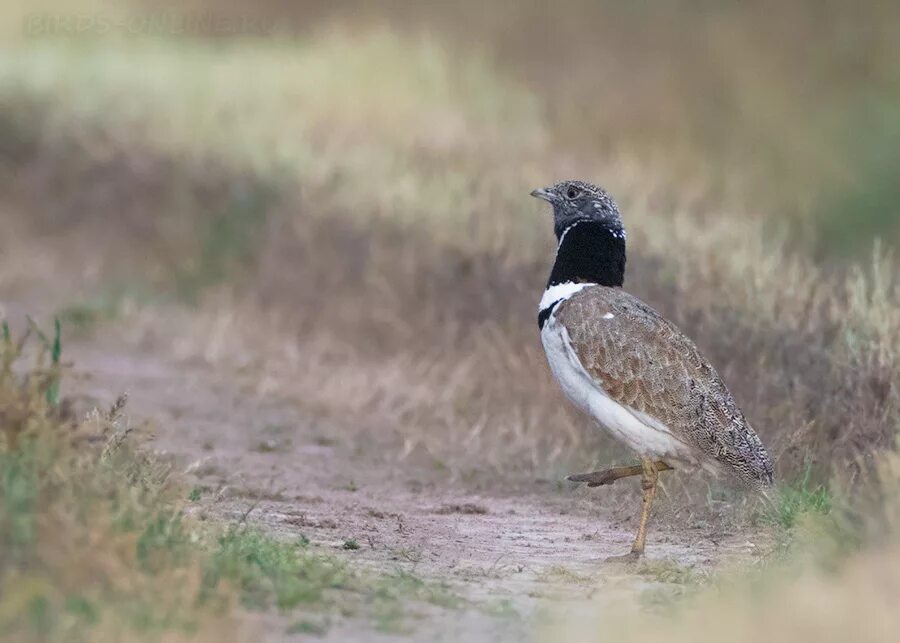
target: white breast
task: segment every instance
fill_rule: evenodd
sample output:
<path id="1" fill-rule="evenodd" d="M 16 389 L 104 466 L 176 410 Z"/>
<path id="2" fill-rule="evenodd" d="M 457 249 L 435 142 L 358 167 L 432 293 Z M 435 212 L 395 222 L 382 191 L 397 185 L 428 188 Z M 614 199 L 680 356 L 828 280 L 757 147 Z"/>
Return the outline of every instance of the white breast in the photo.
<path id="1" fill-rule="evenodd" d="M 541 332 L 541 336 L 550 367 L 568 399 L 593 418 L 612 435 L 643 457 L 655 459 L 668 458 L 691 463 L 694 459 L 690 447 L 675 438 L 667 427 L 649 416 L 620 404 L 608 396 L 599 384 L 584 369 L 571 345 L 568 330 L 557 321 L 555 313 L 550 315 Z"/>

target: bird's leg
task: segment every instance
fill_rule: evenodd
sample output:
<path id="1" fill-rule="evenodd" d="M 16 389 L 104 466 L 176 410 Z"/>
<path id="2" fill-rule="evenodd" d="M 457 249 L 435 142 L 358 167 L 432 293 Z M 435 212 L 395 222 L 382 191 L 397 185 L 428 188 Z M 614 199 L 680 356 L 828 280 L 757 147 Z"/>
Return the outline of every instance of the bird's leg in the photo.
<path id="1" fill-rule="evenodd" d="M 630 553 L 609 558 L 607 562 L 630 562 L 635 561 L 643 555 L 645 547 L 646 533 L 650 512 L 655 494 L 659 471 L 658 466 L 659 462 L 655 463 L 651 460 L 642 460 L 640 467 L 642 478 L 641 482 L 642 494 L 642 510 L 639 527 L 631 549 Z"/>
<path id="2" fill-rule="evenodd" d="M 617 480 L 623 478 L 643 474 L 645 470 L 643 464 L 639 465 L 612 468 L 604 470 L 581 474 L 575 474 L 567 476 L 566 480 L 579 483 L 587 483 L 587 487 L 597 487 L 611 484 Z M 674 468 L 662 461 L 651 463 L 655 467 L 655 471 L 659 472 L 673 469 Z"/>
<path id="3" fill-rule="evenodd" d="M 642 466 L 643 470 L 641 484 L 643 496 L 642 501 L 642 512 L 638 532 L 634 541 L 631 552 L 638 557 L 644 554 L 647 526 L 658 480 L 658 470 L 655 463 L 650 460 L 642 460 Z"/>

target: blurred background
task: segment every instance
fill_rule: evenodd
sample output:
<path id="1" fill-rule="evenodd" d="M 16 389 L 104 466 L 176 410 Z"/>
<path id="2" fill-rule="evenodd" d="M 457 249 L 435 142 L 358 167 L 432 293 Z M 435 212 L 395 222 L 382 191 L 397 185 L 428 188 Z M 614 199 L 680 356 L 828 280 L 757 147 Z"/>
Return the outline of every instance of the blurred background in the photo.
<path id="1" fill-rule="evenodd" d="M 594 546 L 635 525 L 635 488 L 626 484 L 596 493 L 562 486 L 563 475 L 632 459 L 571 409 L 548 372 L 535 314 L 555 250 L 549 213 L 529 192 L 562 179 L 584 178 L 607 188 L 619 203 L 630 236 L 626 288 L 682 327 L 711 359 L 775 458 L 782 494 L 764 510 L 726 483 L 674 472 L 655 511 L 650 545 L 691 551 L 635 571 L 628 594 L 643 606 L 648 579 L 685 595 L 737 549 L 783 570 L 704 603 L 678 629 L 641 611 L 635 619 L 664 640 L 893 640 L 898 571 L 900 468 L 894 449 L 900 424 L 900 288 L 895 257 L 900 236 L 900 7 L 898 1 L 572 0 L 541 2 L 184 1 L 4 1 L 0 10 L 0 319 L 37 318 L 51 366 L 39 363 L 24 387 L 13 336 L 0 327 L 0 632 L 33 632 L 32 640 L 73 640 L 99 623 L 112 641 L 170 632 L 239 637 L 226 606 L 321 609 L 325 619 L 282 623 L 278 632 L 324 634 L 339 611 L 335 641 L 360 601 L 382 631 L 398 627 L 400 608 L 419 601 L 445 610 L 434 631 L 478 608 L 518 630 L 551 583 L 579 601 L 609 580 L 606 570 L 579 558 L 574 572 L 534 558 L 516 537 L 525 532 L 553 555 Z M 487 534 L 489 565 L 465 578 L 443 569 L 471 603 L 412 575 L 423 554 L 372 543 L 376 519 L 388 544 L 423 538 L 430 553 L 440 524 L 525 524 Z M 81 424 L 102 434 L 77 443 L 65 399 L 74 392 L 134 384 L 127 412 L 149 420 L 135 436 L 160 440 L 111 459 L 103 441 L 124 422 L 121 403 Z M 582 641 L 612 636 L 608 618 L 592 606 L 582 627 L 563 609 L 563 625 Z M 162 444 L 200 464 L 218 456 L 227 467 L 185 466 L 198 484 L 186 492 L 181 470 L 154 460 Z M 431 506 L 451 493 L 489 505 L 454 504 L 446 513 Z M 46 440 L 44 452 L 16 439 L 20 427 Z M 245 526 L 247 503 L 270 502 L 254 516 L 264 527 Z M 486 584 L 507 593 L 493 608 L 483 598 Z M 497 563 L 512 549 L 533 569 Z M 207 510 L 228 520 L 227 532 L 205 520 Z M 65 376 L 59 401 L 59 372 L 73 358 L 76 372 Z M 565 520 L 586 525 L 562 537 Z M 62 343 L 47 338 L 58 318 Z"/>
<path id="2" fill-rule="evenodd" d="M 898 417 L 895 384 L 899 318 L 891 257 L 900 233 L 900 40 L 900 7 L 894 2 L 738 2 L 707 0 L 516 2 L 121 2 L 4 3 L 0 68 L 1 294 L 20 305 L 50 307 L 75 332 L 90 334 L 100 324 L 184 355 L 259 369 L 259 381 L 284 388 L 327 415 L 377 418 L 407 446 L 447 463 L 456 476 L 473 467 L 555 472 L 587 446 L 594 455 L 614 450 L 567 410 L 545 370 L 533 314 L 554 250 L 548 215 L 527 192 L 563 178 L 580 177 L 601 183 L 619 200 L 631 237 L 627 287 L 683 326 L 711 356 L 790 476 L 809 469 L 855 477 L 871 450 L 891 444 Z"/>

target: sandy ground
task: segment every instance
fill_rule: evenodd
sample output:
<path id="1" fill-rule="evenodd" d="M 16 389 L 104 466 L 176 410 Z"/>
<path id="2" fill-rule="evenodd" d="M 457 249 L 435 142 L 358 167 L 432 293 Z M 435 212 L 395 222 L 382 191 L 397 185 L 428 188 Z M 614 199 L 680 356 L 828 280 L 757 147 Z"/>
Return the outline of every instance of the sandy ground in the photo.
<path id="1" fill-rule="evenodd" d="M 746 534 L 700 526 L 652 530 L 648 547 L 649 566 L 625 567 L 604 562 L 607 557 L 628 551 L 635 521 L 602 518 L 603 490 L 587 490 L 545 481 L 447 485 L 445 471 L 402 455 L 395 445 L 361 426 L 342 427 L 315 417 L 299 403 L 256 394 L 250 374 L 219 372 L 205 364 L 180 361 L 116 340 L 69 339 L 65 357 L 75 365 L 66 394 L 105 406 L 121 392 L 129 392 L 128 414 L 149 447 L 166 454 L 205 491 L 195 511 L 214 518 L 236 519 L 253 507 L 247 519 L 283 536 L 306 536 L 315 544 L 358 565 L 389 574 L 401 568 L 431 582 L 445 583 L 465 606 L 448 608 L 423 603 L 403 616 L 387 635 L 371 623 L 348 618 L 332 621 L 324 639 L 338 641 L 371 640 L 429 640 L 503 641 L 529 638 L 546 615 L 594 608 L 598 602 L 639 598 L 649 591 L 678 592 L 680 586 L 658 570 L 672 568 L 701 576 L 729 560 L 754 558 L 760 545 Z M 270 640 L 283 640 L 288 620 L 275 615 L 258 615 Z M 360 543 L 358 550 L 344 551 L 342 544 L 350 537 Z M 635 485 L 635 511 L 639 501 Z"/>

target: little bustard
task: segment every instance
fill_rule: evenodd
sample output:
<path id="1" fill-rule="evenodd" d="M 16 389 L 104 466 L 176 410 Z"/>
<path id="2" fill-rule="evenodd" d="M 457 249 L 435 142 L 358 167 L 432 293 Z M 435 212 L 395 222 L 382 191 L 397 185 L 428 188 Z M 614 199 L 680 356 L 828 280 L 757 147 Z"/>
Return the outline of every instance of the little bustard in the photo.
<path id="1" fill-rule="evenodd" d="M 638 455 L 642 464 L 571 476 L 567 479 L 594 487 L 609 484 L 623 477 L 641 475 L 643 496 L 640 524 L 630 553 L 622 558 L 636 558 L 644 554 L 647 526 L 659 472 L 682 466 L 729 472 L 760 491 L 773 485 L 773 468 L 767 452 L 720 377 L 688 337 L 649 306 L 623 290 L 626 255 L 626 236 L 617 205 L 603 189 L 582 181 L 567 181 L 530 193 L 548 202 L 553 206 L 554 230 L 558 243 L 556 258 L 540 304 L 538 317 L 542 341 L 552 371 L 568 399 Z"/>

